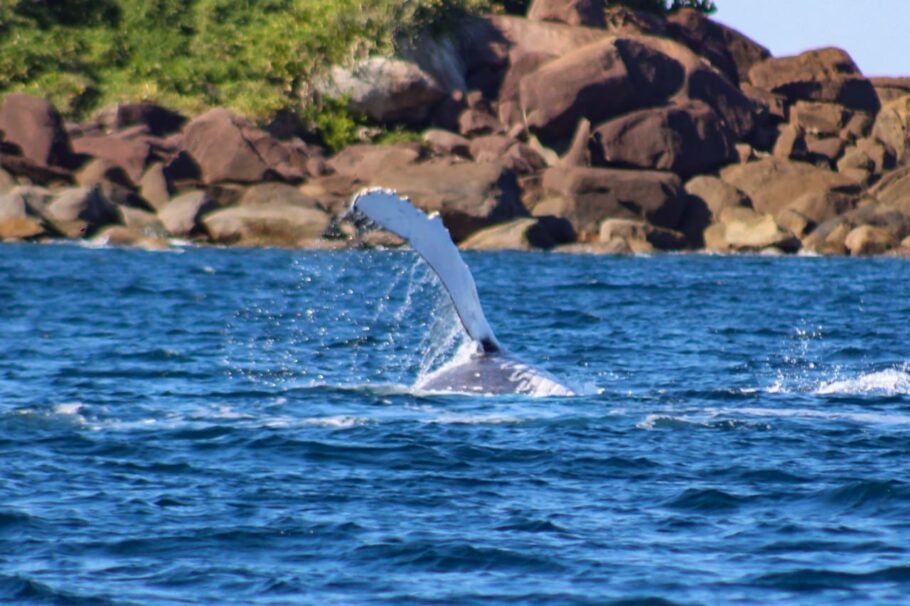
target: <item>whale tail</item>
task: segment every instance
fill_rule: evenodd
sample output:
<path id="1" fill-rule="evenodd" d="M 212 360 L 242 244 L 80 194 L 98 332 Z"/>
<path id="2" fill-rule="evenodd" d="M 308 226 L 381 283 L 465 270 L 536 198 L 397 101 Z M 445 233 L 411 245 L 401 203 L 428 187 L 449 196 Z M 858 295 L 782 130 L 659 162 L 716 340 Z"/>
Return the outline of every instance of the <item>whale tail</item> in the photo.
<path id="1" fill-rule="evenodd" d="M 502 349 L 484 315 L 473 277 L 438 214 L 427 215 L 412 205 L 410 201 L 402 197 L 392 190 L 379 188 L 369 188 L 361 191 L 353 199 L 350 211 L 362 213 L 381 226 L 403 238 L 430 266 L 437 275 L 451 298 L 457 314 L 468 335 L 479 344 L 484 353 L 497 353 Z"/>

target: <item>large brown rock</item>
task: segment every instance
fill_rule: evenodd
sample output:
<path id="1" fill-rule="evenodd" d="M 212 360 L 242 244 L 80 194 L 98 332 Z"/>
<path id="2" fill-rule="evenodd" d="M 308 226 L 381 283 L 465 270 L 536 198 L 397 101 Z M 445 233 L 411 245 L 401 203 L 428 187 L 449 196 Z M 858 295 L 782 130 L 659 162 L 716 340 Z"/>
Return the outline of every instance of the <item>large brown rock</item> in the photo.
<path id="1" fill-rule="evenodd" d="M 703 232 L 719 215 L 724 208 L 733 207 L 751 207 L 751 202 L 746 194 L 717 177 L 709 175 L 698 175 L 685 183 L 685 190 L 689 198 L 681 224 L 680 229 L 685 235 L 690 245 L 694 247 L 704 247 Z"/>
<path id="2" fill-rule="evenodd" d="M 781 228 L 770 215 L 759 213 L 748 207 L 727 207 L 720 212 L 715 221 L 704 233 L 705 247 L 709 250 L 720 252 L 754 252 L 772 248 L 792 253 L 800 248 L 800 242 L 794 235 Z"/>
<path id="3" fill-rule="evenodd" d="M 390 124 L 395 123 L 419 124 L 426 121 L 434 105 L 443 99 L 446 93 L 433 76 L 422 69 L 416 63 L 398 58 L 370 57 L 349 68 L 337 66 L 331 70 L 329 81 L 322 91 L 327 96 L 346 100 L 353 111 L 364 114 L 378 122 Z"/>
<path id="4" fill-rule="evenodd" d="M 668 229 L 654 226 L 640 219 L 607 219 L 601 223 L 599 231 L 599 242 L 606 244 L 618 241 L 624 242 L 627 247 L 635 252 L 650 252 L 650 250 L 679 250 L 685 248 L 687 243 L 686 239 L 681 233 Z"/>
<path id="5" fill-rule="evenodd" d="M 887 173 L 868 193 L 884 205 L 890 207 L 899 209 L 910 217 L 910 167 L 903 167 L 894 171 Z"/>
<path id="6" fill-rule="evenodd" d="M 264 131 L 256 128 L 243 118 L 223 108 L 214 108 L 192 120 L 183 131 L 183 145 L 200 169 L 203 181 L 208 184 L 223 182 L 233 182 L 246 183 L 272 179 L 298 181 L 304 179 L 306 157 L 300 146 L 288 145 L 276 139 Z"/>
<path id="7" fill-rule="evenodd" d="M 756 86 L 783 95 L 793 102 L 800 100 L 830 102 L 838 103 L 852 109 L 873 113 L 877 112 L 880 104 L 872 84 L 863 76 L 851 58 L 845 51 L 835 48 L 823 48 L 807 51 L 795 56 L 767 59 L 754 65 L 749 71 L 749 81 Z"/>
<path id="8" fill-rule="evenodd" d="M 898 162 L 905 162 L 910 156 L 910 94 L 893 100 L 885 104 L 877 116 L 873 129 L 873 136 L 889 146 L 894 152 Z"/>
<path id="9" fill-rule="evenodd" d="M 24 240 L 60 234 L 59 228 L 48 218 L 46 211 L 46 203 L 51 198 L 51 194 L 41 188 L 29 187 L 15 187 L 0 197 L 0 240 Z"/>
<path id="10" fill-rule="evenodd" d="M 64 128 L 63 122 L 57 110 L 46 99 L 23 94 L 13 93 L 5 96 L 0 110 L 0 132 L 4 132 L 3 141 L 14 144 L 20 148 L 24 157 L 39 166 L 70 166 L 73 160 L 69 138 Z"/>
<path id="11" fill-rule="evenodd" d="M 122 168 L 133 184 L 138 184 L 151 157 L 151 147 L 146 140 L 126 138 L 115 135 L 75 137 L 72 141 L 72 147 L 75 152 L 108 161 Z"/>
<path id="12" fill-rule="evenodd" d="M 881 103 L 886 104 L 891 101 L 910 94 L 910 77 L 871 77 L 870 81 L 873 85 L 879 97 Z"/>
<path id="13" fill-rule="evenodd" d="M 318 209 L 302 207 L 279 202 L 272 204 L 241 206 L 219 210 L 205 215 L 202 219 L 204 226 L 212 241 L 216 243 L 243 246 L 301 247 L 311 245 L 325 233 L 331 221 L 328 214 Z"/>
<path id="14" fill-rule="evenodd" d="M 559 22 L 571 25 L 578 25 L 603 28 L 606 24 L 604 12 L 605 4 L 604 0 L 533 0 L 527 14 L 528 19 L 534 21 L 548 21 Z"/>
<path id="15" fill-rule="evenodd" d="M 773 157 L 769 157 L 753 162 L 730 165 L 722 170 L 720 175 L 722 179 L 746 193 L 750 198 L 756 211 L 763 213 L 774 214 L 793 203 L 799 197 L 809 192 L 825 192 L 858 193 L 860 184 L 846 176 L 805 163 Z"/>
<path id="16" fill-rule="evenodd" d="M 641 110 L 622 115 L 598 126 L 594 131 L 594 138 L 601 153 L 592 158 L 592 163 L 651 169 L 668 170 L 685 178 L 695 174 L 710 172 L 737 159 L 733 134 L 709 106 L 699 102 L 690 103 Z"/>
<path id="17" fill-rule="evenodd" d="M 550 249 L 556 246 L 575 242 L 575 233 L 570 222 L 565 219 L 554 217 L 526 217 L 485 228 L 476 232 L 460 244 L 460 248 L 467 250 L 517 250 Z"/>
<path id="18" fill-rule="evenodd" d="M 366 144 L 352 145 L 340 151 L 327 162 L 327 166 L 338 174 L 366 183 L 381 175 L 386 171 L 400 169 L 417 162 L 423 155 L 420 144 L 403 143 L 399 144 L 373 145 Z"/>
<path id="19" fill-rule="evenodd" d="M 57 193 L 54 199 L 47 207 L 48 214 L 59 227 L 70 237 L 87 237 L 92 235 L 99 229 L 107 225 L 123 223 L 123 217 L 118 207 L 104 196 L 98 187 L 81 187 L 67 189 Z"/>
<path id="20" fill-rule="evenodd" d="M 391 188 L 408 197 L 420 208 L 426 212 L 439 212 L 454 241 L 460 242 L 481 228 L 529 215 L 521 201 L 520 192 L 514 172 L 496 164 L 457 162 L 450 159 L 442 159 L 386 171 L 370 180 L 370 185 Z"/>
<path id="21" fill-rule="evenodd" d="M 170 109 L 148 102 L 140 102 L 138 103 L 121 103 L 106 108 L 94 116 L 94 120 L 106 131 L 117 131 L 136 126 L 141 126 L 149 133 L 156 136 L 163 136 L 179 131 L 186 121 L 185 117 Z"/>
<path id="22" fill-rule="evenodd" d="M 855 194 L 849 194 L 832 191 L 810 191 L 801 195 L 788 205 L 784 210 L 795 211 L 808 220 L 810 228 L 856 208 L 859 202 L 859 197 Z"/>
<path id="23" fill-rule="evenodd" d="M 595 124 L 640 106 L 643 102 L 641 96 L 645 92 L 637 88 L 614 40 L 606 39 L 575 51 L 544 65 L 521 80 L 520 95 L 528 126 L 545 142 L 561 142 L 570 138 L 579 120 L 584 118 Z M 682 68 L 670 60 L 661 57 L 662 61 L 655 62 L 655 69 L 666 68 L 661 81 L 672 84 L 675 79 L 677 89 L 682 83 Z"/>
<path id="24" fill-rule="evenodd" d="M 704 57 L 722 72 L 734 84 L 747 80 L 749 69 L 755 64 L 771 56 L 768 49 L 732 28 L 716 22 L 697 10 L 684 8 L 671 14 L 667 19 L 667 34 L 690 48 L 699 55 Z"/>
<path id="25" fill-rule="evenodd" d="M 581 240 L 591 240 L 597 237 L 600 223 L 607 218 L 645 219 L 656 226 L 675 229 L 679 226 L 687 203 L 687 197 L 677 176 L 659 171 L 637 171 L 620 169 L 571 167 L 554 167 L 545 171 L 542 186 L 549 196 L 534 207 L 534 214 L 560 216 L 570 220 Z"/>
<path id="26" fill-rule="evenodd" d="M 887 230 L 882 228 L 869 225 L 862 225 L 851 230 L 847 235 L 845 241 L 845 245 L 851 256 L 863 256 L 883 254 L 898 244 L 899 241 Z"/>
<path id="27" fill-rule="evenodd" d="M 170 235 L 183 238 L 197 236 L 204 232 L 202 221 L 203 216 L 220 208 L 217 202 L 204 191 L 190 191 L 182 194 L 174 198 L 158 212 L 158 216 L 164 227 Z"/>

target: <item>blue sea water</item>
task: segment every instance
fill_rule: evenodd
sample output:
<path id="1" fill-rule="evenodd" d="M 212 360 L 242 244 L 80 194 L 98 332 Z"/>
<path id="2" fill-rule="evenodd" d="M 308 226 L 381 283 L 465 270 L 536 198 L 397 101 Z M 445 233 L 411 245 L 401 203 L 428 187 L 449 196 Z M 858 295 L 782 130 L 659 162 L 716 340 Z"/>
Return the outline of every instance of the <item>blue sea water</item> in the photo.
<path id="1" fill-rule="evenodd" d="M 577 387 L 582 396 L 559 398 L 420 395 L 411 390 L 416 379 L 453 356 L 463 340 L 452 310 L 423 264 L 410 252 L 320 252 L 194 248 L 162 253 L 72 246 L 2 245 L 0 257 L 0 601 L 21 604 L 631 604 L 906 603 L 910 590 L 910 264 L 902 260 L 693 256 L 607 257 L 509 253 L 467 254 L 492 326 L 508 349 Z"/>

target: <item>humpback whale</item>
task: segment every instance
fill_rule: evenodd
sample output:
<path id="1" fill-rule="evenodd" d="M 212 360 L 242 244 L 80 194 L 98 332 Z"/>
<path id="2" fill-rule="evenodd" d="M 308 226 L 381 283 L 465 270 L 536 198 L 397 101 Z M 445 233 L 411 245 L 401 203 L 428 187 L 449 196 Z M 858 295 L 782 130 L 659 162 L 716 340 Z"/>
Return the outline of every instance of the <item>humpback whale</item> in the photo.
<path id="1" fill-rule="evenodd" d="M 463 328 L 476 345 L 476 351 L 465 360 L 457 358 L 420 380 L 414 387 L 419 392 L 437 392 L 503 394 L 513 393 L 540 396 L 563 396 L 574 395 L 574 391 L 549 374 L 522 362 L 507 352 L 498 341 L 484 314 L 473 277 L 438 214 L 428 215 L 418 209 L 406 198 L 389 189 L 367 188 L 354 196 L 349 213 L 354 216 L 362 215 L 404 239 L 423 259 L 436 275 L 450 298 Z"/>

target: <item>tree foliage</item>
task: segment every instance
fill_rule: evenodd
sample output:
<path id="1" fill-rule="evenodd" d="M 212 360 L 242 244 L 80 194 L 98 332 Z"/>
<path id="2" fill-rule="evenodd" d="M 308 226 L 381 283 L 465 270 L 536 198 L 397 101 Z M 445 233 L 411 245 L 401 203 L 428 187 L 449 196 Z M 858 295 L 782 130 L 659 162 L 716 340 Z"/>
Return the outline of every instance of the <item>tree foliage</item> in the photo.
<path id="1" fill-rule="evenodd" d="M 330 64 L 347 63 L 371 53 L 391 51 L 396 40 L 418 31 L 446 29 L 454 18 L 465 13 L 527 11 L 529 0 L 260 0 L 0 0 L 0 92 L 21 91 L 48 97 L 66 114 L 77 118 L 112 102 L 153 100 L 191 113 L 213 105 L 224 105 L 256 119 L 266 119 L 282 109 L 304 106 L 303 114 L 340 144 L 349 136 L 357 117 L 345 116 L 336 104 L 306 108 L 306 100 L 312 98 L 311 84 Z M 622 0 L 622 4 L 661 13 L 687 5 L 707 12 L 714 9 L 712 0 Z"/>

